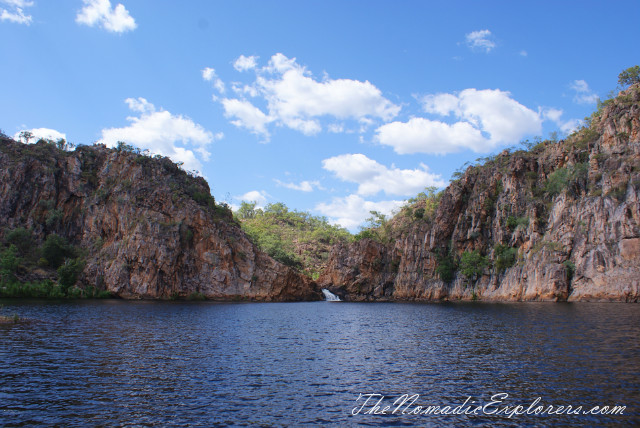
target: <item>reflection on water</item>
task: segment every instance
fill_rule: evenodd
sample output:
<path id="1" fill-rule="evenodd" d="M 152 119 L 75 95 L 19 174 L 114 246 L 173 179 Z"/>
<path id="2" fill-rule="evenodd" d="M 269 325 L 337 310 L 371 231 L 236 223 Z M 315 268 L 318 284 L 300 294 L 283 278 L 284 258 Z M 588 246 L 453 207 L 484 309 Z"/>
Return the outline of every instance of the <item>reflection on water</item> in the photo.
<path id="1" fill-rule="evenodd" d="M 0 426 L 56 425 L 69 426 L 115 425 L 286 426 L 322 425 L 347 426 L 464 426 L 633 425 L 640 422 L 640 333 L 640 306 L 623 304 L 412 304 L 303 303 L 243 304 L 102 301 L 61 303 L 5 300 L 5 308 L 31 320 L 25 323 L 0 325 Z M 421 405 L 460 405 L 469 397 L 486 404 L 493 393 L 509 393 L 508 405 L 529 404 L 538 396 L 546 405 L 627 405 L 624 416 L 481 416 L 351 415 L 359 393 L 381 393 L 391 401 L 402 394 L 420 394 Z"/>

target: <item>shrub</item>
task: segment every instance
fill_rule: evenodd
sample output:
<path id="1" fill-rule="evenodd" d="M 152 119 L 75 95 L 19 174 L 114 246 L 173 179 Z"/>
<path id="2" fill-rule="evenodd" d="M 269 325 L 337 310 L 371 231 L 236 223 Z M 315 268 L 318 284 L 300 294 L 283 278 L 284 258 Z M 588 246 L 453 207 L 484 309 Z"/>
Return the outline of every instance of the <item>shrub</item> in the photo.
<path id="1" fill-rule="evenodd" d="M 544 187 L 546 193 L 550 195 L 550 196 L 554 196 L 560 193 L 567 187 L 569 174 L 569 170 L 566 168 L 559 168 L 551 173 L 548 177 Z"/>
<path id="2" fill-rule="evenodd" d="M 5 241 L 10 244 L 15 246 L 21 256 L 25 256 L 31 252 L 35 246 L 31 230 L 20 227 L 8 232 L 5 237 Z"/>
<path id="3" fill-rule="evenodd" d="M 524 227 L 528 226 L 529 222 L 529 218 L 525 216 L 526 217 L 521 217 L 509 216 L 507 219 L 507 225 L 508 229 L 512 231 L 516 229 L 519 225 Z"/>
<path id="4" fill-rule="evenodd" d="M 498 273 L 503 273 L 507 269 L 515 265 L 517 258 L 517 249 L 512 247 L 507 246 L 502 244 L 497 244 L 494 248 L 494 267 Z"/>
<path id="5" fill-rule="evenodd" d="M 624 70 L 620 73 L 618 77 L 618 83 L 623 87 L 632 85 L 636 83 L 640 83 L 640 66 L 637 65 Z"/>
<path id="6" fill-rule="evenodd" d="M 17 251 L 16 246 L 12 245 L 7 249 L 6 249 L 0 253 L 0 279 L 3 284 L 7 284 L 15 281 L 15 273 L 19 265 L 19 259 L 17 256 Z"/>
<path id="7" fill-rule="evenodd" d="M 441 280 L 446 283 L 450 283 L 455 277 L 456 268 L 455 261 L 450 253 L 443 256 L 439 255 L 437 257 L 437 263 L 436 272 Z"/>
<path id="8" fill-rule="evenodd" d="M 478 249 L 470 252 L 465 252 L 462 254 L 459 267 L 460 267 L 460 272 L 466 277 L 474 281 L 483 273 L 484 269 L 488 264 L 487 258 L 481 255 Z"/>
<path id="9" fill-rule="evenodd" d="M 63 238 L 55 234 L 50 234 L 45 241 L 42 248 L 42 256 L 47 262 L 49 266 L 56 269 L 62 265 L 66 258 L 75 258 L 75 249 Z"/>
<path id="10" fill-rule="evenodd" d="M 563 263 L 564 267 L 565 266 L 567 274 L 567 279 L 569 283 L 571 282 L 575 272 L 575 264 L 570 260 L 565 260 Z"/>
<path id="11" fill-rule="evenodd" d="M 59 267 L 57 271 L 58 275 L 58 281 L 61 287 L 65 292 L 71 287 L 75 285 L 79 276 L 84 269 L 86 263 L 80 257 L 75 259 L 67 259 L 64 264 Z"/>

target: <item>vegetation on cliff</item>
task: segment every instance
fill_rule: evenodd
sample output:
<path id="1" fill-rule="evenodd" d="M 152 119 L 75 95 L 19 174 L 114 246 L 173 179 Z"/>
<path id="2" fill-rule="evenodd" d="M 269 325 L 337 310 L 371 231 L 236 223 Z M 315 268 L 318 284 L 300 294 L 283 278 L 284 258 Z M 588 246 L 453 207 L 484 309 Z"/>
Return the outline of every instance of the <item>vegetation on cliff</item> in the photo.
<path id="1" fill-rule="evenodd" d="M 640 251 L 640 210 L 637 202 L 640 189 L 640 90 L 636 68 L 620 73 L 620 84 L 629 87 L 617 96 L 602 102 L 581 128 L 563 140 L 555 138 L 522 142 L 521 147 L 507 149 L 498 154 L 482 158 L 455 173 L 449 186 L 442 193 L 430 188 L 410 201 L 391 219 L 373 211 L 370 225 L 356 236 L 366 242 L 334 248 L 328 266 L 319 279 L 320 285 L 348 298 L 363 300 L 386 298 L 478 298 L 520 300 L 611 299 L 635 300 L 640 292 L 635 264 Z M 621 286 L 606 285 L 615 278 L 622 281 Z M 396 273 L 385 267 L 395 263 L 399 265 Z M 373 258 L 359 257 L 356 253 L 370 252 Z"/>
<path id="2" fill-rule="evenodd" d="M 319 299 L 320 294 L 307 279 L 259 251 L 242 231 L 228 206 L 216 202 L 203 178 L 186 171 L 165 157 L 150 155 L 124 143 L 112 149 L 100 145 L 76 147 L 72 152 L 64 142 L 39 141 L 34 144 L 20 144 L 3 135 L 0 144 L 0 236 L 1 273 L 0 296 L 51 297 L 95 297 L 109 294 L 126 298 L 205 298 L 221 300 L 247 299 L 256 300 L 296 300 Z"/>
<path id="3" fill-rule="evenodd" d="M 326 217 L 314 216 L 307 212 L 292 211 L 283 203 L 268 204 L 262 209 L 256 207 L 256 203 L 243 201 L 235 214 L 241 224 L 243 229 L 260 248 L 275 259 L 304 273 L 316 280 L 320 271 L 326 264 L 331 246 L 339 242 L 346 242 L 352 237 L 346 229 L 330 224 Z"/>

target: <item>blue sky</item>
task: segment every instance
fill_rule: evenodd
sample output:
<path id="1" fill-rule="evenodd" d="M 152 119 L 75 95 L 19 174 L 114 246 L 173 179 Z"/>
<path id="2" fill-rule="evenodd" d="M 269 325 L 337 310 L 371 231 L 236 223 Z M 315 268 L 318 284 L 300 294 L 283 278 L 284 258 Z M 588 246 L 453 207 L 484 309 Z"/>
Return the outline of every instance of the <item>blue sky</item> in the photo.
<path id="1" fill-rule="evenodd" d="M 640 1 L 550 1 L 522 2 L 506 1 L 264 1 L 72 0 L 0 0 L 1 79 L 0 128 L 10 136 L 26 130 L 79 144 L 126 142 L 184 163 L 185 169 L 196 170 L 207 179 L 217 200 L 237 206 L 242 199 L 260 203 L 284 202 L 292 209 L 313 212 L 355 230 L 373 209 L 388 213 L 427 186 L 444 187 L 455 170 L 465 163 L 539 136 L 569 132 L 616 88 L 618 72 L 639 63 Z"/>

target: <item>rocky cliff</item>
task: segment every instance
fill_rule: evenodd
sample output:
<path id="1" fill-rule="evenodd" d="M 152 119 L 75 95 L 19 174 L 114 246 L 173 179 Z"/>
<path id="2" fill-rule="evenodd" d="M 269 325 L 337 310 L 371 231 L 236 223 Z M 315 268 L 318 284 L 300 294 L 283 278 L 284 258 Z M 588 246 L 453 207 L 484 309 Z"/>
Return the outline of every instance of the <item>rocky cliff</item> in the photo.
<path id="1" fill-rule="evenodd" d="M 500 301 L 562 301 L 569 300 L 638 301 L 640 293 L 640 87 L 636 85 L 608 102 L 590 118 L 586 126 L 563 141 L 546 141 L 530 146 L 528 150 L 506 151 L 467 168 L 437 199 L 437 206 L 431 213 L 420 200 L 407 207 L 391 221 L 380 240 L 365 239 L 348 245 L 335 246 L 318 283 L 347 300 L 424 300 L 457 299 Z"/>
<path id="2" fill-rule="evenodd" d="M 92 286 L 124 298 L 177 298 L 195 295 L 218 300 L 236 300 L 281 301 L 321 299 L 321 293 L 312 281 L 269 257 L 254 246 L 234 221 L 227 207 L 216 204 L 205 181 L 187 174 L 166 158 L 145 156 L 125 145 L 117 150 L 99 146 L 80 146 L 74 151 L 65 151 L 43 141 L 29 146 L 3 137 L 0 142 L 0 234 L 4 235 L 17 228 L 28 228 L 39 244 L 52 233 L 61 236 L 82 251 L 85 267 L 76 285 L 83 287 Z M 29 275 L 52 276 L 46 270 L 36 269 Z"/>

